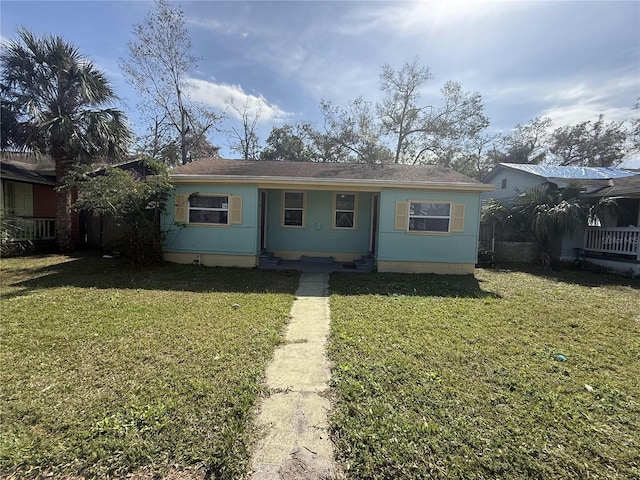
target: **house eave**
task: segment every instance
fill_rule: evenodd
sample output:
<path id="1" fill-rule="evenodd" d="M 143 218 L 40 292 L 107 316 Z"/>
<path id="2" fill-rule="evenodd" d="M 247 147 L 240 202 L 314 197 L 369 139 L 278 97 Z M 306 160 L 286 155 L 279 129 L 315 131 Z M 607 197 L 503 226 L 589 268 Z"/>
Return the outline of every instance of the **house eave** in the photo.
<path id="1" fill-rule="evenodd" d="M 530 172 L 528 172 L 514 168 L 508 165 L 502 164 L 497 164 L 482 180 L 482 182 L 488 182 L 492 180 L 497 176 L 499 172 L 503 170 L 507 170 L 511 172 L 516 172 L 521 174 L 530 176 L 536 178 L 543 179 L 547 180 L 547 178 L 543 176 Z"/>
<path id="2" fill-rule="evenodd" d="M 51 180 L 22 176 L 18 175 L 14 175 L 10 173 L 2 173 L 2 180 L 26 183 L 33 184 L 40 184 L 44 185 L 55 186 L 56 182 Z"/>
<path id="3" fill-rule="evenodd" d="M 486 184 L 457 182 L 432 182 L 379 180 L 367 179 L 329 179 L 289 177 L 281 177 L 222 175 L 179 175 L 171 175 L 172 181 L 177 184 L 215 183 L 222 184 L 248 184 L 255 185 L 259 188 L 297 188 L 304 187 L 308 189 L 331 189 L 338 188 L 343 189 L 347 188 L 357 190 L 379 191 L 385 189 L 446 190 L 482 192 L 495 190 L 495 186 Z"/>

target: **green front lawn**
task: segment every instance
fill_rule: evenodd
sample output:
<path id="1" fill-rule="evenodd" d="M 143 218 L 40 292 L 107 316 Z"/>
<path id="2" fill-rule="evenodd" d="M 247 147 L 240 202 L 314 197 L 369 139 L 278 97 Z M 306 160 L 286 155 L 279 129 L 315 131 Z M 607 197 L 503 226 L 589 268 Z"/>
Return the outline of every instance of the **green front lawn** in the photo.
<path id="1" fill-rule="evenodd" d="M 1 260 L 0 378 L 0 476 L 75 475 L 120 477 L 137 470 L 162 475 L 189 467 L 199 468 L 200 478 L 207 472 L 214 478 L 236 478 L 246 470 L 252 438 L 252 409 L 260 388 L 261 377 L 287 319 L 300 275 L 294 273 L 172 265 L 145 268 L 133 267 L 121 260 L 51 256 Z"/>
<path id="2" fill-rule="evenodd" d="M 331 275 L 332 333 L 330 343 L 336 408 L 332 415 L 333 435 L 341 467 L 350 479 L 475 478 L 640 478 L 640 281 L 566 271 L 552 278 L 547 271 L 520 272 L 479 270 L 475 278 L 422 275 Z M 252 408 L 261 391 L 260 379 L 288 317 L 299 274 L 283 272 L 167 265 L 139 269 L 119 260 L 50 256 L 1 260 L 0 308 L 0 476 L 74 475 L 91 477 L 122 476 L 134 471 L 160 475 L 196 467 L 198 477 L 237 478 L 246 472 L 252 440 Z"/>
<path id="3" fill-rule="evenodd" d="M 569 271 L 556 274 L 541 270 L 523 272 L 478 270 L 475 277 L 379 274 L 358 276 L 335 274 L 331 277 L 332 331 L 329 352 L 332 362 L 336 407 L 331 419 L 338 458 L 349 479 L 498 479 L 640 478 L 640 281 Z"/>

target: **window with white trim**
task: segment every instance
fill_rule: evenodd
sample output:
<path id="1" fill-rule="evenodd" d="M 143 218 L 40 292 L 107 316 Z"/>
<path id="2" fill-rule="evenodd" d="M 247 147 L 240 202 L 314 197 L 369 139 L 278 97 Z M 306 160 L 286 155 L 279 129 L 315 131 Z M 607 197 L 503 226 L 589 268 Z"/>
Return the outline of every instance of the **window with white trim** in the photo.
<path id="1" fill-rule="evenodd" d="M 283 194 L 283 226 L 300 227 L 304 226 L 304 192 L 299 192 L 285 191 Z"/>
<path id="2" fill-rule="evenodd" d="M 189 198 L 189 223 L 198 223 L 224 225 L 228 225 L 229 221 L 229 196 L 225 195 L 208 195 L 192 194 Z"/>
<path id="3" fill-rule="evenodd" d="M 356 209 L 356 195 L 352 193 L 336 193 L 334 199 L 334 227 L 344 229 L 355 229 Z"/>
<path id="4" fill-rule="evenodd" d="M 424 232 L 430 232 L 447 233 L 450 231 L 451 209 L 451 203 L 447 202 L 410 202 L 409 211 L 409 231 Z"/>

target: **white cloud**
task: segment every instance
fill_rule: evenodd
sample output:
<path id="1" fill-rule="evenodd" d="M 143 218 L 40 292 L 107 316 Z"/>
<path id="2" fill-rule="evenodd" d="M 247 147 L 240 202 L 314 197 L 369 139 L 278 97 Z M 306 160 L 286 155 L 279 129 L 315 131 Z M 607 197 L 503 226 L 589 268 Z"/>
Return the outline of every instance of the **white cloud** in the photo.
<path id="1" fill-rule="evenodd" d="M 443 1 L 397 2 L 381 8 L 369 8 L 366 13 L 359 12 L 361 20 L 351 25 L 343 33 L 361 34 L 368 31 L 373 31 L 383 28 L 405 34 L 410 33 L 429 34 L 437 30 L 446 29 L 452 26 L 458 26 L 462 23 L 486 22 L 490 18 L 495 18 L 515 8 L 531 8 L 533 2 L 497 1 L 463 0 Z"/>
<path id="2" fill-rule="evenodd" d="M 256 115 L 261 108 L 259 122 L 275 122 L 284 120 L 292 115 L 274 104 L 269 103 L 262 95 L 255 95 L 247 93 L 238 85 L 220 84 L 190 77 L 187 81 L 189 95 L 192 99 L 220 110 L 226 111 L 231 115 L 237 118 L 240 118 L 238 113 L 232 108 L 228 108 L 230 103 L 242 110 L 246 107 L 250 116 Z"/>
<path id="3" fill-rule="evenodd" d="M 186 19 L 188 24 L 201 28 L 228 35 L 233 35 L 238 33 L 238 29 L 232 23 L 224 23 L 208 17 L 199 17 L 191 16 Z M 249 34 L 246 32 L 240 32 L 240 34 L 244 39 Z"/>
<path id="4" fill-rule="evenodd" d="M 192 12 L 184 18 L 187 24 L 201 29 L 208 30 L 215 33 L 230 36 L 239 36 L 244 39 L 251 34 L 247 31 L 247 27 L 252 28 L 251 24 L 247 25 L 246 20 L 243 15 L 238 15 L 236 12 L 233 18 L 227 18 L 218 16 L 214 19 L 205 9 L 205 13 L 201 12 Z M 220 20 L 217 18 L 224 18 L 224 20 Z"/>
<path id="5" fill-rule="evenodd" d="M 603 104 L 594 104 L 586 102 L 583 103 L 578 102 L 564 106 L 552 107 L 542 112 L 541 116 L 552 118 L 554 126 L 559 126 L 574 125 L 586 121 L 592 121 L 597 119 L 600 114 L 604 115 L 606 121 L 621 121 L 630 118 L 631 109 L 620 107 L 608 107 Z"/>
<path id="6" fill-rule="evenodd" d="M 529 44 L 534 30 L 540 35 L 548 32 L 544 25 L 555 25 L 570 8 L 558 11 L 548 2 L 454 0 L 411 2 L 312 2 L 303 9 L 298 2 L 279 11 L 260 2 L 251 3 L 244 15 L 218 15 L 214 20 L 207 20 L 205 15 L 191 19 L 193 23 L 221 34 L 234 34 L 238 46 L 234 59 L 248 65 L 259 65 L 280 81 L 294 83 L 296 93 L 303 90 L 312 100 L 329 99 L 342 106 L 359 95 L 371 101 L 380 100 L 379 75 L 382 63 L 390 63 L 395 69 L 416 56 L 433 70 L 434 78 L 426 84 L 423 96 L 427 101 L 439 99 L 438 89 L 449 79 L 461 81 L 464 89 L 481 92 L 488 109 L 496 109 L 499 125 L 525 123 L 536 116 L 549 115 L 558 123 L 574 123 L 594 118 L 601 112 L 610 120 L 626 117 L 638 94 L 638 82 L 633 83 L 633 72 L 614 72 L 596 64 L 591 57 L 589 68 L 577 62 L 581 69 L 566 67 L 551 68 L 538 73 L 527 66 L 540 64 L 554 67 L 555 50 L 548 51 L 549 43 L 542 36 L 539 43 Z M 262 87 L 242 81 L 246 89 L 261 91 Z M 246 42 L 237 42 L 243 33 L 251 32 Z M 530 32 L 531 24 L 539 25 Z"/>
<path id="7" fill-rule="evenodd" d="M 640 81 L 634 71 L 611 72 L 605 77 L 578 78 L 572 77 L 557 79 L 542 79 L 526 82 L 512 83 L 495 88 L 488 87 L 481 92 L 493 104 L 515 108 L 524 105 L 535 106 L 538 110 L 535 116 L 552 118 L 555 126 L 573 125 L 580 122 L 597 119 L 600 114 L 605 114 L 605 121 L 620 121 L 629 119 L 634 113 L 633 107 L 640 91 Z M 530 119 L 522 119 L 523 124 Z"/>
<path id="8" fill-rule="evenodd" d="M 573 84 L 558 85 L 556 89 L 549 89 L 544 99 L 550 105 L 542 111 L 542 115 L 551 118 L 556 125 L 570 125 L 597 118 L 600 114 L 604 114 L 607 121 L 620 121 L 629 119 L 635 113 L 632 109 L 639 91 L 640 81 L 635 75 L 621 76 L 613 76 L 598 80 L 584 81 Z"/>

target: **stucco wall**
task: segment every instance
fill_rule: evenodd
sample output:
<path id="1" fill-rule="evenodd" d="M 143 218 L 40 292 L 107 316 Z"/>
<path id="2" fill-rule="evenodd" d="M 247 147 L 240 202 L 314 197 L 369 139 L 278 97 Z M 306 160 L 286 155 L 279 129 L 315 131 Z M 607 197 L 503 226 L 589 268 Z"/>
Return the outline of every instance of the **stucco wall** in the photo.
<path id="1" fill-rule="evenodd" d="M 167 238 L 165 244 L 165 251 L 174 252 L 192 252 L 237 255 L 255 255 L 258 250 L 258 188 L 251 186 L 198 186 L 178 185 L 168 203 L 168 209 L 161 222 L 163 230 L 167 232 Z M 175 205 L 174 194 L 190 194 L 196 192 L 200 193 L 223 194 L 238 196 L 242 196 L 243 200 L 242 215 L 242 223 L 225 226 L 203 225 L 190 225 L 178 226 L 174 224 L 175 212 L 173 206 Z"/>
<path id="2" fill-rule="evenodd" d="M 334 191 L 306 190 L 305 227 L 283 227 L 282 222 L 282 190 L 267 190 L 267 250 L 278 253 L 285 252 L 289 258 L 297 258 L 301 255 L 316 254 L 334 255 L 341 258 L 354 258 L 369 252 L 371 238 L 372 200 L 375 195 L 379 195 L 379 222 L 377 240 L 377 260 L 394 268 L 390 262 L 417 262 L 472 265 L 476 263 L 479 223 L 480 193 L 467 192 L 447 192 L 400 190 L 389 189 L 379 193 L 357 192 L 356 229 L 337 229 L 332 226 Z M 181 227 L 174 224 L 174 197 L 169 200 L 170 207 L 162 220 L 163 229 L 167 231 L 166 252 L 229 255 L 256 255 L 260 250 L 259 203 L 260 190 L 256 187 L 177 186 L 176 194 L 206 193 L 230 194 L 243 197 L 242 224 L 225 226 L 186 225 Z M 463 231 L 443 234 L 417 234 L 395 229 L 395 202 L 405 202 L 409 200 L 446 201 L 465 205 Z M 451 272 L 459 268 L 447 267 Z"/>
<path id="3" fill-rule="evenodd" d="M 268 217 L 267 226 L 267 247 L 268 251 L 285 252 L 316 253 L 342 253 L 357 256 L 368 253 L 370 244 L 371 210 L 372 192 L 357 192 L 356 229 L 337 229 L 333 227 L 333 196 L 338 191 L 316 191 L 312 190 L 304 191 L 306 196 L 305 223 L 303 227 L 286 227 L 282 225 L 282 190 L 269 190 L 267 204 Z M 347 190 L 340 193 L 351 193 Z"/>
<path id="4" fill-rule="evenodd" d="M 415 191 L 397 190 L 386 190 L 381 193 L 378 261 L 407 261 L 475 264 L 477 256 L 479 223 L 480 193 Z M 440 201 L 450 201 L 454 203 L 465 205 L 464 224 L 464 230 L 458 233 L 440 234 L 417 234 L 395 229 L 395 208 L 396 202 L 405 202 L 409 200 Z"/>

